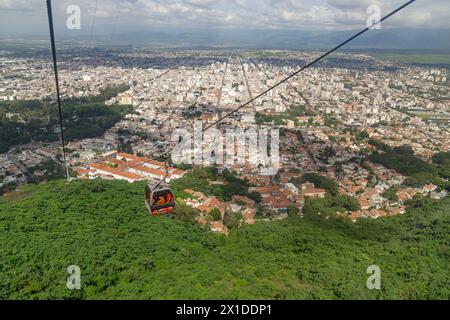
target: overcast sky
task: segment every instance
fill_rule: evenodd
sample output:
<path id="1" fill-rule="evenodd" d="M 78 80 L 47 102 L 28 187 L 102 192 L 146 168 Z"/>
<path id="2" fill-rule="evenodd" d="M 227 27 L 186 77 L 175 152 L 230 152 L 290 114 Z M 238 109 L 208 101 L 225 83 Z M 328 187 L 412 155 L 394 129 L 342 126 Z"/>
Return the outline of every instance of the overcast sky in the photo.
<path id="1" fill-rule="evenodd" d="M 95 32 L 99 34 L 110 32 L 117 19 L 117 33 L 139 30 L 153 30 L 199 28 L 284 29 L 342 30 L 364 27 L 368 16 L 366 11 L 369 5 L 379 5 L 382 16 L 408 0 L 247 0 L 97 0 L 96 21 Z M 37 34 L 47 32 L 47 26 L 45 0 L 0 0 L 0 33 L 4 35 L 15 33 Z M 450 29 L 450 0 L 417 0 L 415 3 L 384 24 L 383 28 L 395 27 L 440 28 Z M 53 8 L 57 29 L 60 33 L 69 32 L 65 26 L 65 21 L 69 15 L 65 11 L 69 5 L 78 5 L 81 9 L 81 32 L 89 35 L 94 17 L 96 0 L 53 0 Z"/>

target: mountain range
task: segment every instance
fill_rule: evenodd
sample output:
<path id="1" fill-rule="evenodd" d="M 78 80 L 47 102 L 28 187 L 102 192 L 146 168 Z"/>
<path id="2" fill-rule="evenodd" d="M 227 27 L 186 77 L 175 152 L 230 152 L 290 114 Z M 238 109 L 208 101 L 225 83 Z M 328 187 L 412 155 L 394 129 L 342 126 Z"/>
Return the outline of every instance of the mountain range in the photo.
<path id="1" fill-rule="evenodd" d="M 209 30 L 187 30 L 143 31 L 111 35 L 111 34 L 98 35 L 93 39 L 99 43 L 116 44 L 120 45 L 178 47 L 184 48 L 205 47 L 218 47 L 252 49 L 287 49 L 291 50 L 302 49 L 326 49 L 338 44 L 357 32 L 353 30 L 330 32 L 283 30 L 250 30 L 228 29 L 213 29 Z M 450 51 L 450 29 L 382 29 L 369 31 L 346 46 L 347 49 L 383 49 L 406 50 L 429 50 Z M 76 41 L 84 41 L 84 36 L 70 38 Z"/>

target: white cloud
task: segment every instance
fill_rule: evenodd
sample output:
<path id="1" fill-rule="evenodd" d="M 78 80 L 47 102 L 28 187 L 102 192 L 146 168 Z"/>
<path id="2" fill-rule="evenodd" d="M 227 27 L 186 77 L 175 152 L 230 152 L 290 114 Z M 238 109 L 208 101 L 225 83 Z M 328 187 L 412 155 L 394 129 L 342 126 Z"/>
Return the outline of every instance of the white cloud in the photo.
<path id="1" fill-rule="evenodd" d="M 292 29 L 311 28 L 320 29 L 324 28 L 340 30 L 348 28 L 356 28 L 364 26 L 367 19 L 366 9 L 370 5 L 379 5 L 383 16 L 407 0 L 258 0 L 98 0 L 97 17 L 97 23 L 105 25 L 112 24 L 120 7 L 121 16 L 119 28 L 128 25 L 147 27 L 210 27 L 219 26 L 245 28 L 287 28 Z M 386 22 L 384 26 L 429 27 L 450 28 L 450 0 L 417 0 L 415 3 Z M 45 10 L 45 0 L 0 0 L 0 29 L 3 23 L 18 23 L 18 15 L 26 12 L 32 24 L 32 12 L 36 13 L 35 23 L 42 23 L 42 14 Z M 95 0 L 61 0 L 53 2 L 55 18 L 61 20 L 65 19 L 65 8 L 69 5 L 78 4 L 81 8 L 85 21 L 91 21 L 94 10 Z M 9 26 L 10 30 L 15 27 Z"/>

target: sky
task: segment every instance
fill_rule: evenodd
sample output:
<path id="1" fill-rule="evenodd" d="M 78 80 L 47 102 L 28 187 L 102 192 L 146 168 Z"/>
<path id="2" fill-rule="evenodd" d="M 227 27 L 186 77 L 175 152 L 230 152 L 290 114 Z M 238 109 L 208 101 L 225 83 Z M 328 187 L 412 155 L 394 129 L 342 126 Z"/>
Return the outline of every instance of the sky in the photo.
<path id="1" fill-rule="evenodd" d="M 116 33 L 126 33 L 132 31 L 173 29 L 178 30 L 214 28 L 255 29 L 331 30 L 336 31 L 352 29 L 360 29 L 365 26 L 368 17 L 367 8 L 372 5 L 378 5 L 383 16 L 408 0 L 238 0 L 53 0 L 53 8 L 56 29 L 60 34 L 74 32 L 89 34 L 92 28 L 95 12 L 95 34 L 109 34 L 116 24 Z M 27 34 L 40 34 L 48 31 L 45 0 L 0 0 L 0 35 Z M 417 0 L 416 2 L 385 23 L 383 27 L 422 28 L 439 28 L 450 29 L 450 0 Z M 69 15 L 66 11 L 69 5 L 78 5 L 81 10 L 81 29 L 77 31 L 67 29 L 65 23 Z"/>

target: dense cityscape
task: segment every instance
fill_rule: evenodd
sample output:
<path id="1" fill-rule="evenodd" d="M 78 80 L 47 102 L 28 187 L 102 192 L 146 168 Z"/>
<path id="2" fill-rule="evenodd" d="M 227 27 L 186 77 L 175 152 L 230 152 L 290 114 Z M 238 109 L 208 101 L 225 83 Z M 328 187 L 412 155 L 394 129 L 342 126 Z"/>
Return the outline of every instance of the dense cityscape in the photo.
<path id="1" fill-rule="evenodd" d="M 424 300 L 450 300 L 450 223 L 450 32 L 448 0 L 277 0 L 111 0 L 107 1 L 69 0 L 1 0 L 0 5 L 0 300 L 33 300 L 33 308 L 43 306 L 34 300 L 61 301 L 66 310 L 83 310 L 71 305 L 80 300 L 99 301 L 101 311 L 122 312 L 128 317 L 141 306 L 148 315 L 208 318 L 280 317 L 282 313 L 303 315 L 309 306 L 316 317 L 327 311 L 336 316 L 342 306 L 346 316 L 356 313 L 352 300 L 410 300 L 418 302 Z M 401 311 L 415 313 L 414 304 L 407 303 Z M 33 309 L 12 304 L 14 312 Z M 374 313 L 386 313 L 384 308 L 367 307 Z"/>
<path id="2" fill-rule="evenodd" d="M 226 169 L 245 182 L 246 190 L 236 193 L 229 199 L 188 189 L 180 191 L 191 194 L 185 203 L 198 211 L 197 222 L 209 225 L 213 231 L 227 234 L 229 230 L 223 223 L 227 212 L 240 214 L 246 223 L 255 223 L 255 219 L 284 219 L 294 212 L 299 215 L 311 210 L 319 214 L 327 213 L 352 219 L 375 218 L 405 214 L 405 203 L 416 195 L 429 196 L 434 199 L 444 199 L 448 192 L 448 176 L 428 172 L 425 168 L 403 168 L 378 154 L 409 155 L 421 163 L 432 166 L 437 154 L 448 154 L 450 146 L 450 95 L 447 69 L 403 64 L 377 59 L 362 53 L 340 53 L 278 87 L 232 115 L 216 127 L 224 132 L 229 128 L 250 129 L 279 129 L 281 166 L 275 176 L 259 175 L 259 168 L 249 165 L 215 165 L 220 172 Z M 62 54 L 60 78 L 62 99 L 80 101 L 101 95 L 108 89 L 121 88 L 101 101 L 103 107 L 132 106 L 117 120 L 93 137 L 70 139 L 66 147 L 72 179 L 118 179 L 130 182 L 159 180 L 165 176 L 163 155 L 173 145 L 172 134 L 178 128 L 192 129 L 194 121 L 200 121 L 206 127 L 275 84 L 321 53 L 314 51 L 224 51 L 192 50 L 182 51 L 96 52 L 85 59 L 75 59 L 70 50 Z M 4 146 L 0 159 L 0 189 L 7 193 L 23 183 L 51 180 L 61 163 L 60 141 L 35 138 L 31 133 L 28 142 Z M 6 53 L 0 60 L 0 103 L 11 106 L 26 101 L 53 101 L 54 87 L 49 61 L 39 57 L 16 57 Z M 19 108 L 0 109 L 2 121 L 26 126 L 32 119 Z M 343 203 L 318 210 L 313 201 L 325 198 L 328 193 Z M 168 181 L 178 179 L 195 169 L 191 166 L 182 165 L 171 169 Z M 59 134 L 59 126 L 46 123 L 42 129 L 48 135 Z M 221 178 L 207 183 L 226 184 Z M 259 194 L 251 199 L 245 194 Z M 213 217 L 218 208 L 221 215 Z M 169 67 L 172 61 L 177 61 L 175 66 Z"/>

